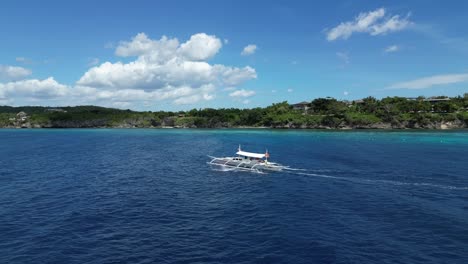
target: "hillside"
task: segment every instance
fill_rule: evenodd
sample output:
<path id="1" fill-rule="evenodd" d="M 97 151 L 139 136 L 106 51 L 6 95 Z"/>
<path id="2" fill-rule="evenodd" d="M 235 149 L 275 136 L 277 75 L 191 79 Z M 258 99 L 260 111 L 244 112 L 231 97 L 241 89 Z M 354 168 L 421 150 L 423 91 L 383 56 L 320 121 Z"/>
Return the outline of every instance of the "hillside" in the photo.
<path id="1" fill-rule="evenodd" d="M 0 127 L 7 128 L 147 128 L 169 127 L 190 128 L 225 128 L 248 127 L 289 128 L 346 129 L 404 129 L 408 128 L 435 129 L 468 128 L 468 95 L 450 98 L 446 97 L 427 98 L 421 97 L 415 98 L 389 97 L 378 100 L 372 97 L 354 101 L 341 101 L 331 98 L 319 98 L 312 101 L 299 104 L 291 105 L 286 102 L 277 103 L 264 108 L 240 109 L 231 108 L 217 109 L 194 109 L 189 111 L 171 112 L 162 111 L 152 112 L 142 112 L 92 106 L 60 107 L 49 107 L 27 106 L 22 107 L 0 106 Z"/>

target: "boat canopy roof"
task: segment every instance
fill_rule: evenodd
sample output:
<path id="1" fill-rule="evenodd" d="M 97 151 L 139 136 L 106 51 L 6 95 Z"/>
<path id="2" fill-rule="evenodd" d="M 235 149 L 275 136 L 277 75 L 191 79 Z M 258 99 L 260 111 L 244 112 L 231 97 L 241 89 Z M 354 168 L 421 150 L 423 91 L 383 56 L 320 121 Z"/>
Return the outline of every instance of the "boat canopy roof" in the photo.
<path id="1" fill-rule="evenodd" d="M 255 153 L 247 152 L 243 151 L 239 151 L 235 154 L 242 156 L 250 157 L 255 158 L 264 158 L 265 156 L 265 154 Z"/>

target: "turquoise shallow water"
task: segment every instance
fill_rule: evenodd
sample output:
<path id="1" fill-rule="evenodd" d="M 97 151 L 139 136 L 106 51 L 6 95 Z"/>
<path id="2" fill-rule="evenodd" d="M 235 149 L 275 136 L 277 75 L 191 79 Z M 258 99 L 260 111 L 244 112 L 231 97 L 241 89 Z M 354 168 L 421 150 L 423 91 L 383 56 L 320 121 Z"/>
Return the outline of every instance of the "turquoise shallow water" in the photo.
<path id="1" fill-rule="evenodd" d="M 80 130 L 0 130 L 0 263 L 468 263 L 468 131 L 400 131 L 396 132 L 374 131 L 240 130 L 132 130 L 84 129 Z M 214 170 L 207 165 L 208 155 L 220 156 L 233 155 L 239 143 L 246 151 L 263 152 L 267 147 L 273 160 L 304 171 L 258 174 L 246 172 L 224 172 Z"/>

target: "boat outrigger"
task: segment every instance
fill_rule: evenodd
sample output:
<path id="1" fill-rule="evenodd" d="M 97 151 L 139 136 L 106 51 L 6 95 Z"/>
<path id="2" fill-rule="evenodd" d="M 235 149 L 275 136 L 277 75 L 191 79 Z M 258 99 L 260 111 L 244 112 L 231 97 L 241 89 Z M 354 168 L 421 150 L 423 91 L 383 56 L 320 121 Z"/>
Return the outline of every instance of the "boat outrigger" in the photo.
<path id="1" fill-rule="evenodd" d="M 230 170 L 245 170 L 261 172 L 262 171 L 280 171 L 290 168 L 277 163 L 271 162 L 268 160 L 270 156 L 267 150 L 264 154 L 260 153 L 254 153 L 243 151 L 239 145 L 236 157 L 219 157 L 208 156 L 213 159 L 207 164 L 214 165 L 224 167 Z"/>

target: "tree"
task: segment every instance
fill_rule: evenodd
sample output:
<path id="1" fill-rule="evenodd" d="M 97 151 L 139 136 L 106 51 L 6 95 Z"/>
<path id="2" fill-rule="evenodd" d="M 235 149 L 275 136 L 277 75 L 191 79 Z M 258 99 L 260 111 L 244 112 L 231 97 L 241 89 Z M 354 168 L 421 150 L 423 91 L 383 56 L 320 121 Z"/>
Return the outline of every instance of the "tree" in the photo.
<path id="1" fill-rule="evenodd" d="M 337 100 L 333 98 L 317 98 L 311 102 L 313 112 L 318 113 L 326 114 L 339 115 L 343 115 L 345 111 L 346 111 L 348 107 L 347 107 L 346 103 Z"/>
<path id="2" fill-rule="evenodd" d="M 449 101 L 442 101 L 444 102 L 439 102 L 434 105 L 434 111 L 436 112 L 451 113 L 456 111 L 460 108 L 454 103 Z"/>
<path id="3" fill-rule="evenodd" d="M 324 113 L 328 111 L 328 106 L 330 102 L 330 99 L 326 98 L 316 98 L 318 99 L 314 99 L 311 103 L 312 110 L 316 113 Z"/>

